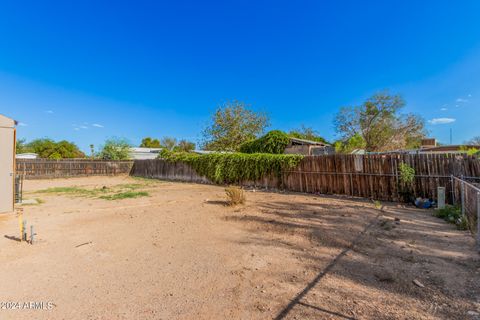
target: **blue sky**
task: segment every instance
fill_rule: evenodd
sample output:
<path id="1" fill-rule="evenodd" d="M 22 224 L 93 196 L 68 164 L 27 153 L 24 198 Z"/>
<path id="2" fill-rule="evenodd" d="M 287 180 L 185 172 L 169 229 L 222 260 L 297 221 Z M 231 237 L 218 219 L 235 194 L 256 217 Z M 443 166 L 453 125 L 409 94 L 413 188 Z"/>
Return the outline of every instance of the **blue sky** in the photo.
<path id="1" fill-rule="evenodd" d="M 250 103 L 253 109 L 269 112 L 273 128 L 288 130 L 303 124 L 314 128 L 328 139 L 336 139 L 332 119 L 341 106 L 359 104 L 374 92 L 385 89 L 402 94 L 407 102 L 405 111 L 419 113 L 427 120 L 431 135 L 449 143 L 449 129 L 453 128 L 453 143 L 460 143 L 480 133 L 480 1 L 244 1 L 238 1 L 11 1 L 0 1 L 0 112 L 19 121 L 18 136 L 29 140 L 40 137 L 73 140 L 85 151 L 91 142 L 98 147 L 108 137 L 124 137 L 137 145 L 143 136 L 161 137 L 167 135 L 197 141 L 215 106 L 227 100 L 236 99 Z"/>

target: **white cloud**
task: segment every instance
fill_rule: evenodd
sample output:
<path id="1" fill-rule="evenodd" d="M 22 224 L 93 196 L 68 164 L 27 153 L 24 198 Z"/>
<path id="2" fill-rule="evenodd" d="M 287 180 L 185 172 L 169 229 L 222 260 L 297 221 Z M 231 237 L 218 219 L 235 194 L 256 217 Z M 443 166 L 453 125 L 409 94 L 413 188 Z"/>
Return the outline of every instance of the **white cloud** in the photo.
<path id="1" fill-rule="evenodd" d="M 456 121 L 456 119 L 452 118 L 434 118 L 428 121 L 428 122 L 433 125 L 442 124 L 448 124 L 452 123 Z"/>
<path id="2" fill-rule="evenodd" d="M 468 97 L 472 97 L 472 94 L 468 94 Z"/>
<path id="3" fill-rule="evenodd" d="M 77 128 L 84 129 L 88 129 L 88 127 L 86 126 L 82 126 L 84 125 L 80 126 Z"/>
<path id="4" fill-rule="evenodd" d="M 469 100 L 468 99 L 458 98 L 456 100 L 457 103 L 467 103 Z"/>
<path id="5" fill-rule="evenodd" d="M 445 111 L 449 110 L 445 107 L 444 107 L 439 110 L 443 111 Z"/>
<path id="6" fill-rule="evenodd" d="M 27 124 L 22 122 L 18 122 L 18 126 L 23 126 L 24 127 L 29 125 Z"/>
<path id="7" fill-rule="evenodd" d="M 100 124 L 94 123 L 91 125 L 94 127 L 100 128 L 104 128 L 104 126 Z"/>
<path id="8" fill-rule="evenodd" d="M 45 110 L 45 113 L 49 114 L 53 114 L 55 112 L 52 110 Z"/>
<path id="9" fill-rule="evenodd" d="M 79 131 L 80 129 L 77 127 L 74 128 L 75 131 Z"/>

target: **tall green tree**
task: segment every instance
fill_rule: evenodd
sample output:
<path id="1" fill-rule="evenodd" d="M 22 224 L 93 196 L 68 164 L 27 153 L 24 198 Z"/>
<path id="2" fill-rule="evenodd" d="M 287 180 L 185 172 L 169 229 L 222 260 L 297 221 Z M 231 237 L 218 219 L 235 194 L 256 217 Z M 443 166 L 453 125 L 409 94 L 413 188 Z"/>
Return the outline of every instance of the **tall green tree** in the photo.
<path id="1" fill-rule="evenodd" d="M 143 139 L 140 145 L 140 147 L 151 148 L 160 148 L 161 146 L 160 141 L 157 139 L 152 139 L 151 137 L 147 137 Z"/>
<path id="2" fill-rule="evenodd" d="M 341 140 L 346 142 L 351 138 L 358 134 L 364 139 L 366 151 L 377 152 L 408 148 L 419 144 L 421 139 L 426 136 L 425 122 L 423 118 L 414 114 L 404 114 L 400 112 L 405 105 L 404 100 L 398 95 L 392 95 L 387 92 L 382 92 L 374 95 L 359 106 L 342 108 L 336 116 L 334 122 L 337 133 L 341 136 Z"/>
<path id="3" fill-rule="evenodd" d="M 130 143 L 126 140 L 117 138 L 107 139 L 99 154 L 99 158 L 106 160 L 127 160 L 131 158 L 131 150 L 130 152 L 131 147 Z"/>
<path id="4" fill-rule="evenodd" d="M 26 139 L 20 139 L 16 141 L 16 152 L 17 154 L 30 152 L 31 151 L 28 146 L 26 142 Z"/>
<path id="5" fill-rule="evenodd" d="M 79 150 L 78 146 L 72 142 L 64 140 L 56 142 L 50 139 L 36 139 L 25 145 L 24 152 L 33 152 L 37 154 L 41 158 L 55 159 L 72 158 L 84 158 L 85 154 Z"/>
<path id="6" fill-rule="evenodd" d="M 359 134 L 357 133 L 345 141 L 336 141 L 334 145 L 335 147 L 336 152 L 341 153 L 350 153 L 355 150 L 358 149 L 365 149 L 366 146 L 363 137 Z"/>
<path id="7" fill-rule="evenodd" d="M 300 128 L 292 130 L 288 133 L 288 135 L 295 138 L 309 140 L 328 144 L 327 140 L 323 138 L 323 137 L 319 135 L 318 131 L 314 130 L 313 128 L 302 125 Z"/>
<path id="8" fill-rule="evenodd" d="M 269 122 L 268 116 L 264 113 L 250 110 L 244 102 L 238 101 L 230 101 L 219 106 L 212 116 L 211 123 L 203 130 L 203 146 L 206 150 L 219 151 L 237 151 L 241 144 L 247 141 L 252 140 L 263 133 Z"/>
<path id="9" fill-rule="evenodd" d="M 189 152 L 195 149 L 195 143 L 183 139 L 178 142 L 178 144 L 174 147 L 174 151 L 183 152 Z"/>

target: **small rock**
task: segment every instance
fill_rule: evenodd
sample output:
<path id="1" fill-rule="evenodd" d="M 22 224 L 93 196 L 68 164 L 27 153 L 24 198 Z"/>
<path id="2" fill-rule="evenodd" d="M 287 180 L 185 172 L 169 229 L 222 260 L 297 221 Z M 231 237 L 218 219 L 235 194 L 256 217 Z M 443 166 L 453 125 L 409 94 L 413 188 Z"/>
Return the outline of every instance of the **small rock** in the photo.
<path id="1" fill-rule="evenodd" d="M 396 221 L 400 221 L 400 218 L 396 217 L 393 219 Z"/>
<path id="2" fill-rule="evenodd" d="M 471 316 L 479 316 L 480 314 L 480 313 L 479 313 L 475 311 L 468 311 L 467 314 Z"/>
<path id="3" fill-rule="evenodd" d="M 38 204 L 38 201 L 35 199 L 25 199 L 21 201 L 21 204 Z"/>
<path id="4" fill-rule="evenodd" d="M 425 287 L 419 280 L 415 279 L 413 281 L 414 284 L 421 288 L 424 288 Z"/>

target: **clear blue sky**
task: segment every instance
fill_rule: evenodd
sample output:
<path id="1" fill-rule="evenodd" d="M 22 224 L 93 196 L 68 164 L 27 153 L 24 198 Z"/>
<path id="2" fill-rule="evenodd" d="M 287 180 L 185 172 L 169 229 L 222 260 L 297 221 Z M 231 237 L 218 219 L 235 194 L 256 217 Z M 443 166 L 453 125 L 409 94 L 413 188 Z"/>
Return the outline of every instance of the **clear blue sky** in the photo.
<path id="1" fill-rule="evenodd" d="M 47 137 L 75 141 L 86 151 L 90 142 L 99 147 L 108 136 L 124 137 L 137 145 L 143 136 L 161 137 L 167 135 L 197 141 L 211 113 L 219 103 L 231 99 L 245 100 L 255 109 L 269 112 L 273 128 L 288 130 L 304 124 L 317 130 L 328 139 L 336 139 L 332 120 L 339 107 L 360 103 L 374 92 L 385 89 L 402 94 L 408 103 L 405 111 L 419 113 L 427 119 L 431 135 L 444 142 L 449 142 L 449 129 L 453 129 L 455 144 L 480 134 L 480 1 L 278 1 L 242 1 L 2 1 L 0 13 L 0 112 L 21 122 L 18 131 L 19 138 Z"/>

